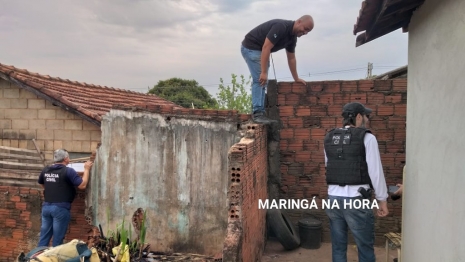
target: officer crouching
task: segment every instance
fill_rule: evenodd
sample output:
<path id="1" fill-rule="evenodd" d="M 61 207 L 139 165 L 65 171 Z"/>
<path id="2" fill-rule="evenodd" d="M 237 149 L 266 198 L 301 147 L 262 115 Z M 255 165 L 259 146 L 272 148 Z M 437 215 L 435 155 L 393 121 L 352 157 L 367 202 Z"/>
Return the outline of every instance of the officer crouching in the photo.
<path id="1" fill-rule="evenodd" d="M 334 208 L 326 209 L 330 224 L 332 247 L 332 261 L 347 261 L 348 228 L 350 229 L 355 239 L 358 250 L 359 261 L 375 261 L 374 246 L 374 217 L 372 208 L 355 208 L 351 206 L 347 207 L 345 203 L 356 200 L 371 199 L 373 192 L 379 207 L 377 213 L 380 218 L 388 215 L 387 200 L 388 194 L 376 137 L 366 127 L 369 121 L 369 116 L 372 110 L 357 102 L 345 104 L 342 110 L 343 122 L 343 127 L 333 129 L 326 134 L 324 142 L 326 169 L 326 181 L 328 185 L 328 198 L 330 202 L 337 201 L 340 208 Z"/>

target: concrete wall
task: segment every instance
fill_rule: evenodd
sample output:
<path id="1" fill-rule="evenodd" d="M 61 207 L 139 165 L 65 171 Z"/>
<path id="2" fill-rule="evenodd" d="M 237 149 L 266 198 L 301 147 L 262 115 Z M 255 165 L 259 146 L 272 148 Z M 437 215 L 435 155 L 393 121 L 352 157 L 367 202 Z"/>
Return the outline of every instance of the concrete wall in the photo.
<path id="1" fill-rule="evenodd" d="M 70 152 L 85 153 L 89 153 L 96 148 L 100 140 L 101 131 L 99 127 L 41 98 L 39 98 L 32 93 L 25 90 L 10 82 L 0 78 L 0 145 L 12 147 L 16 147 L 28 149 L 35 149 L 31 139 L 35 139 L 38 146 L 45 154 L 46 160 L 51 160 L 53 150 L 59 148 L 65 148 Z"/>
<path id="2" fill-rule="evenodd" d="M 342 125 L 342 118 L 341 114 L 343 105 L 349 102 L 360 102 L 374 110 L 370 117 L 369 128 L 377 138 L 386 181 L 389 186 L 402 182 L 402 171 L 405 160 L 405 147 L 406 133 L 405 129 L 406 111 L 407 83 L 405 78 L 398 80 L 373 80 L 309 82 L 306 86 L 296 83 L 279 82 L 277 86 L 277 102 L 280 118 L 283 124 L 280 134 L 280 158 L 281 184 L 280 199 L 308 199 L 309 203 L 315 195 L 319 209 L 295 209 L 288 212 L 295 223 L 301 218 L 312 216 L 320 219 L 323 223 L 323 234 L 322 241 L 330 241 L 330 235 L 328 218 L 321 204 L 321 200 L 327 198 L 327 187 L 326 183 L 323 144 L 324 136 L 329 130 Z M 390 213 L 389 217 L 375 219 L 375 240 L 378 245 L 384 244 L 384 234 L 391 231 L 400 232 L 401 228 L 401 201 L 388 201 L 388 206 Z M 349 241 L 354 243 L 352 236 Z"/>
<path id="3" fill-rule="evenodd" d="M 199 253 L 211 256 L 222 251 L 224 238 L 226 234 L 228 209 L 227 196 L 229 178 L 228 173 L 228 151 L 238 138 L 237 121 L 205 121 L 198 118 L 178 117 L 165 117 L 156 113 L 113 110 L 102 120 L 102 146 L 98 149 L 95 173 L 91 180 L 92 193 L 90 197 L 95 217 L 94 225 L 102 224 L 104 232 L 116 229 L 116 225 L 124 220 L 128 222 L 138 207 L 147 211 L 147 224 L 148 228 L 146 242 L 151 245 L 151 250 Z"/>
<path id="4" fill-rule="evenodd" d="M 465 226 L 465 209 L 463 205 L 465 178 L 465 137 L 462 132 L 465 128 L 464 116 L 465 80 L 465 54 L 464 50 L 465 36 L 465 0 L 451 0 L 437 1 L 428 0 L 414 13 L 409 28 L 409 63 L 407 126 L 407 173 L 404 179 L 405 185 L 403 208 L 403 250 L 402 261 L 465 261 Z"/>

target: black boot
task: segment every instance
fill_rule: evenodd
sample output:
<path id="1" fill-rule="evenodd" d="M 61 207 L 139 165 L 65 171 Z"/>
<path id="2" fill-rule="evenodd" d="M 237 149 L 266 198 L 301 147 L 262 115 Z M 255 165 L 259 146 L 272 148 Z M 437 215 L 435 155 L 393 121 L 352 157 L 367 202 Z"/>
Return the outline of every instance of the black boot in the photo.
<path id="1" fill-rule="evenodd" d="M 263 112 L 257 112 L 252 115 L 252 119 L 254 123 L 267 125 L 269 124 L 276 123 L 279 121 L 267 118 Z"/>

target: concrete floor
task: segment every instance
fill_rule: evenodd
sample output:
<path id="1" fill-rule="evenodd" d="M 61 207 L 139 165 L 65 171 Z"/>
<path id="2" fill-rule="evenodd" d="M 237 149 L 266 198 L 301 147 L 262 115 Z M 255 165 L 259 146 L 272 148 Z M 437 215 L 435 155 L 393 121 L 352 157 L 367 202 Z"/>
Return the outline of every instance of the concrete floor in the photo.
<path id="1" fill-rule="evenodd" d="M 300 248 L 290 251 L 286 251 L 276 239 L 272 238 L 267 241 L 265 248 L 264 254 L 261 261 L 264 262 L 305 262 L 311 261 L 326 262 L 331 262 L 331 243 L 321 243 L 321 247 L 318 249 L 308 249 Z M 352 245 L 349 245 L 348 248 L 347 262 L 354 262 L 358 261 L 358 256 L 356 246 Z M 376 261 L 386 262 L 386 253 L 384 247 L 375 247 Z M 388 256 L 388 261 L 393 262 L 393 258 L 397 258 L 397 251 L 394 249 L 390 249 Z"/>

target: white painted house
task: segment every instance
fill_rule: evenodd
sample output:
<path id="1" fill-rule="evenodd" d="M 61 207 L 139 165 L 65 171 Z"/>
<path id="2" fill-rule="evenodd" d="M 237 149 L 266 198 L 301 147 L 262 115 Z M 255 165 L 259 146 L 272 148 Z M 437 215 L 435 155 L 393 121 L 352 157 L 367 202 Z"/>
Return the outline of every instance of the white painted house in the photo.
<path id="1" fill-rule="evenodd" d="M 465 261 L 465 100 L 465 0 L 367 0 L 363 2 L 361 11 L 354 28 L 354 34 L 365 31 L 356 37 L 358 46 L 401 28 L 408 33 L 408 78 L 406 160 L 407 166 L 404 182 L 402 237 L 402 261 Z"/>

